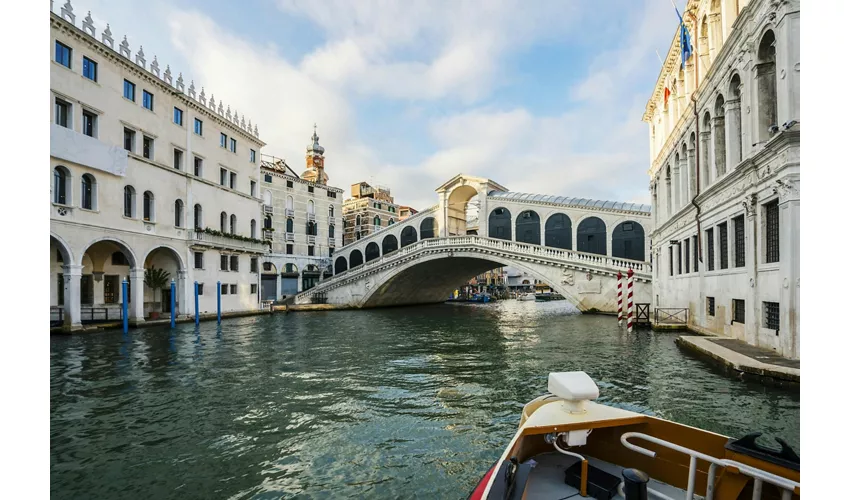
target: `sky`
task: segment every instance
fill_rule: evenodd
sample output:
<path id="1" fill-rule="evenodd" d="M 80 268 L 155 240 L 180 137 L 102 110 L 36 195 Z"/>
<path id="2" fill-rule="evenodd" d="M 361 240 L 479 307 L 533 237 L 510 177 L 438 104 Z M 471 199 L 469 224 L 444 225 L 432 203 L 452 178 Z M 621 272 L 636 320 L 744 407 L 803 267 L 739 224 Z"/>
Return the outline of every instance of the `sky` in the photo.
<path id="1" fill-rule="evenodd" d="M 489 178 L 513 191 L 649 203 L 649 131 L 641 118 L 661 68 L 657 53 L 664 57 L 676 33 L 678 20 L 669 0 L 498 0 L 338 0 L 174 1 L 72 0 L 78 27 L 89 10 L 99 37 L 108 22 L 117 44 L 126 35 L 134 55 L 142 45 L 149 64 L 155 54 L 163 72 L 166 65 L 206 92 L 258 125 L 264 153 L 283 158 L 297 172 L 303 172 L 305 151 L 316 122 L 330 184 L 349 192 L 350 184 L 365 181 L 390 187 L 397 203 L 423 209 L 438 203 L 434 190 L 459 172 Z M 681 12 L 686 0 L 676 0 Z"/>

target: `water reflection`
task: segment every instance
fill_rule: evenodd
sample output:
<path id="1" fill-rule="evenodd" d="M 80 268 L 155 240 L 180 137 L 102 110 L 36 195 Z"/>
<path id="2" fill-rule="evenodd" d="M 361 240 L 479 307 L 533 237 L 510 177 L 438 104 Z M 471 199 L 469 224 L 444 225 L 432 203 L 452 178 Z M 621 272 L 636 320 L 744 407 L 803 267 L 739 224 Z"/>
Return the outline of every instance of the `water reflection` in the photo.
<path id="1" fill-rule="evenodd" d="M 733 380 L 679 351 L 672 335 L 641 330 L 628 335 L 611 317 L 581 316 L 562 302 L 541 303 L 509 301 L 504 303 L 282 315 L 183 325 L 174 328 L 137 329 L 125 336 L 118 332 L 51 339 L 51 487 L 56 498 L 177 497 L 274 498 L 286 497 L 463 498 L 515 432 L 522 404 L 545 391 L 548 371 L 585 370 L 598 381 L 604 402 L 737 436 L 755 430 L 780 435 L 795 447 L 799 441 L 799 398 L 795 395 Z"/>

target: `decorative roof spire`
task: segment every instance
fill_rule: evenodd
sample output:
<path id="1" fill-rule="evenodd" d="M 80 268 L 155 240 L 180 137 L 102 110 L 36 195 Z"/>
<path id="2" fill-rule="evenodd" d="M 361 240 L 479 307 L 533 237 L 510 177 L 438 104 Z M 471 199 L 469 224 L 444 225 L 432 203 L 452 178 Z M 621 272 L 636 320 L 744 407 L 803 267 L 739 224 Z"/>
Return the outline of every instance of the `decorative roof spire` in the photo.
<path id="1" fill-rule="evenodd" d="M 313 153 L 320 155 L 324 154 L 324 149 L 319 143 L 319 138 L 317 134 L 317 127 L 314 122 L 314 132 L 311 138 L 312 143 L 308 146 L 307 150 L 308 154 Z"/>
<path id="2" fill-rule="evenodd" d="M 93 23 L 93 19 L 91 17 L 91 13 L 89 10 L 87 15 L 83 21 L 82 26 L 83 31 L 87 32 L 90 36 L 95 37 L 95 28 Z"/>

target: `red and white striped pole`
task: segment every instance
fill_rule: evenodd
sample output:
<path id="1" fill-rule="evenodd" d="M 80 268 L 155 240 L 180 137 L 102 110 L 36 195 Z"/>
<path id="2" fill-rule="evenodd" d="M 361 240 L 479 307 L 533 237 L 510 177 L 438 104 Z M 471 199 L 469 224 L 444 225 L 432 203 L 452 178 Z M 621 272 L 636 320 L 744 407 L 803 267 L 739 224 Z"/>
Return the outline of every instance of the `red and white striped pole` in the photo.
<path id="1" fill-rule="evenodd" d="M 618 313 L 618 327 L 623 325 L 622 324 L 623 309 L 622 304 L 622 273 L 618 270 L 617 279 L 617 291 Z"/>
<path id="2" fill-rule="evenodd" d="M 628 300 L 629 314 L 626 320 L 627 325 L 630 333 L 632 333 L 632 315 L 634 312 L 634 303 L 632 300 L 632 276 L 634 272 L 630 266 L 628 274 L 625 276 L 628 276 L 628 289 L 629 289 L 627 298 Z"/>

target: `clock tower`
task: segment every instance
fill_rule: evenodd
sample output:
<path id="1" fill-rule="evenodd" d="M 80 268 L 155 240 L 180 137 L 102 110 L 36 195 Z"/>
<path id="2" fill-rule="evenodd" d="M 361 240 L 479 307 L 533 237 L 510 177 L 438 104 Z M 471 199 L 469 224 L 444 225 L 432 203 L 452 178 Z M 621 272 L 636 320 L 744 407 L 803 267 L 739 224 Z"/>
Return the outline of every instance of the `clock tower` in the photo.
<path id="1" fill-rule="evenodd" d="M 314 123 L 314 132 L 311 138 L 311 143 L 308 145 L 306 155 L 306 164 L 307 170 L 302 174 L 301 178 L 318 184 L 327 184 L 328 177 L 324 170 L 324 149 L 319 143 L 319 138 L 316 130 L 316 126 Z"/>

